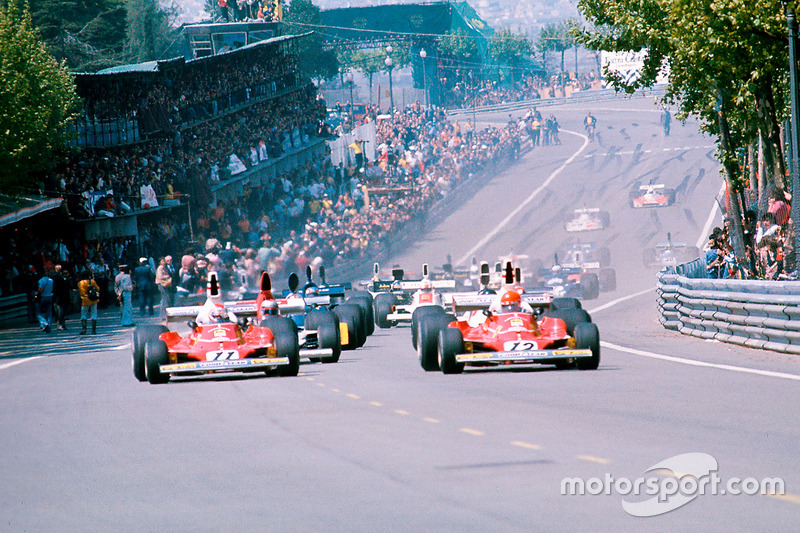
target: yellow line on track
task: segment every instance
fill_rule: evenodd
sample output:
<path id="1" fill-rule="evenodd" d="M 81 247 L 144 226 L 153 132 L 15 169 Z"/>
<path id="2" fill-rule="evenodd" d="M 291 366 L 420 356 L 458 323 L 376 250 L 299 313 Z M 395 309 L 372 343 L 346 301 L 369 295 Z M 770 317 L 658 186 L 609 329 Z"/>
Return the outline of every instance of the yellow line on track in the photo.
<path id="1" fill-rule="evenodd" d="M 611 462 L 610 459 L 603 458 L 589 455 L 580 455 L 576 458 L 586 461 L 601 464 L 607 464 Z"/>
<path id="2" fill-rule="evenodd" d="M 765 494 L 765 496 L 776 499 L 800 505 L 800 495 L 785 493 L 787 494 Z"/>
<path id="3" fill-rule="evenodd" d="M 535 450 L 539 450 L 542 449 L 542 446 L 522 441 L 512 441 L 510 444 L 518 447 Z"/>
<path id="4" fill-rule="evenodd" d="M 439 423 L 440 421 L 440 420 L 433 418 L 428 417 L 424 417 L 422 420 L 426 422 L 433 423 Z"/>
<path id="5" fill-rule="evenodd" d="M 384 405 L 380 402 L 374 401 L 370 401 L 369 404 L 376 407 L 380 407 Z"/>
<path id="6" fill-rule="evenodd" d="M 394 411 L 396 414 L 403 415 L 407 415 L 411 414 L 407 411 L 400 409 L 398 409 Z"/>
<path id="7" fill-rule="evenodd" d="M 352 393 L 348 393 L 346 396 L 353 399 L 359 399 L 362 398 L 358 395 Z"/>
<path id="8" fill-rule="evenodd" d="M 469 428 L 461 428 L 460 430 L 461 432 L 475 436 L 481 436 L 485 434 L 484 432 L 477 430 Z"/>

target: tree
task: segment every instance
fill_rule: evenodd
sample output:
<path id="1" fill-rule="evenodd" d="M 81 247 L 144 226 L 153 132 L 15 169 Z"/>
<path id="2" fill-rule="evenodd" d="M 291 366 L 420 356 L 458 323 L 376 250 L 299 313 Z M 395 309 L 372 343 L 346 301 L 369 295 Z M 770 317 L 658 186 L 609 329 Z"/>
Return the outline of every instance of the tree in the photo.
<path id="1" fill-rule="evenodd" d="M 173 39 L 174 30 L 172 24 L 176 17 L 175 8 L 163 9 L 157 0 L 127 0 L 127 34 L 125 48 L 125 59 L 129 62 L 136 63 L 163 59 L 162 54 L 169 46 Z"/>
<path id="2" fill-rule="evenodd" d="M 546 53 L 549 51 L 559 52 L 561 55 L 561 65 L 560 72 L 565 72 L 565 67 L 564 54 L 566 50 L 572 47 L 574 43 L 574 38 L 570 31 L 572 22 L 567 20 L 556 23 L 548 23 L 541 29 L 536 44 L 537 50 L 543 54 L 545 67 L 546 69 Z"/>
<path id="3" fill-rule="evenodd" d="M 300 70 L 307 76 L 314 79 L 330 79 L 338 73 L 338 62 L 335 52 L 322 49 L 322 39 L 316 32 L 302 40 L 298 48 Z M 321 24 L 320 15 L 320 9 L 310 0 L 293 0 L 289 6 L 284 11 L 284 22 L 288 31 L 295 34 L 300 34 L 312 31 Z"/>
<path id="4" fill-rule="evenodd" d="M 86 72 L 118 64 L 122 61 L 122 54 L 126 32 L 127 12 L 125 8 L 125 0 L 90 0 L 79 2 L 60 0 L 30 0 L 30 10 L 34 26 L 40 32 L 41 37 L 57 60 L 65 62 L 71 70 Z"/>
<path id="5" fill-rule="evenodd" d="M 629 93 L 653 84 L 660 73 L 668 72 L 670 76 L 663 102 L 678 105 L 682 116 L 694 115 L 700 119 L 703 130 L 719 137 L 718 155 L 723 165 L 731 207 L 728 218 L 733 227 L 732 241 L 740 263 L 744 260 L 743 237 L 741 229 L 739 193 L 744 185 L 743 173 L 738 171 L 738 152 L 760 138 L 768 168 L 769 189 L 782 188 L 783 170 L 783 153 L 778 124 L 786 114 L 786 45 L 783 14 L 778 0 L 751 1 L 747 0 L 579 0 L 579 7 L 596 28 L 577 33 L 579 39 L 591 49 L 617 51 L 647 51 L 640 78 L 627 82 L 606 69 L 606 78 L 616 87 Z"/>
<path id="6" fill-rule="evenodd" d="M 38 33 L 33 27 L 30 11 L 12 2 L 5 6 L 0 5 L 0 78 L 3 82 L 0 86 L 0 191 L 12 193 L 30 190 L 38 178 L 37 174 L 48 169 L 58 154 L 66 145 L 66 130 L 77 116 L 78 99 L 75 93 L 74 81 L 63 63 L 59 64 L 49 53 Z"/>
<path id="7" fill-rule="evenodd" d="M 512 33 L 510 29 L 503 29 L 493 34 L 490 44 L 490 53 L 494 60 L 499 63 L 510 67 L 512 83 L 515 79 L 514 72 L 531 52 L 533 47 L 527 36 L 521 33 L 517 34 Z"/>

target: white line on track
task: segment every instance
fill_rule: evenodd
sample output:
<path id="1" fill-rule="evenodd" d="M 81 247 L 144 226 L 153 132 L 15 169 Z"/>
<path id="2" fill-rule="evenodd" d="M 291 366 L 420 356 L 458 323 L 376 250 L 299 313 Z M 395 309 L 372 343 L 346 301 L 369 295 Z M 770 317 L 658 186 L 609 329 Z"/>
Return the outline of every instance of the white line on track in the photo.
<path id="1" fill-rule="evenodd" d="M 718 364 L 671 356 L 663 355 L 618 345 L 601 340 L 601 346 L 618 351 L 640 356 L 693 366 L 713 368 L 777 378 L 800 381 L 800 375 L 769 371 L 736 366 L 724 364 Z"/>
<path id="2" fill-rule="evenodd" d="M 478 250 L 484 246 L 502 230 L 521 210 L 535 199 L 569 164 L 573 162 L 589 143 L 588 137 L 580 133 L 568 130 L 561 130 L 562 132 L 574 135 L 580 137 L 584 140 L 583 145 L 557 169 L 535 190 L 517 207 L 490 232 L 461 258 L 456 263 L 456 265 L 462 265 L 472 257 Z"/>
<path id="3" fill-rule="evenodd" d="M 7 363 L 0 365 L 0 370 L 3 370 L 23 363 L 31 361 L 42 357 L 40 356 L 33 356 L 35 357 L 31 357 L 17 360 Z"/>
<path id="4" fill-rule="evenodd" d="M 651 288 L 626 296 L 619 298 L 598 307 L 587 311 L 590 315 L 591 314 L 604 310 L 620 303 L 648 293 L 653 292 L 656 288 Z"/>

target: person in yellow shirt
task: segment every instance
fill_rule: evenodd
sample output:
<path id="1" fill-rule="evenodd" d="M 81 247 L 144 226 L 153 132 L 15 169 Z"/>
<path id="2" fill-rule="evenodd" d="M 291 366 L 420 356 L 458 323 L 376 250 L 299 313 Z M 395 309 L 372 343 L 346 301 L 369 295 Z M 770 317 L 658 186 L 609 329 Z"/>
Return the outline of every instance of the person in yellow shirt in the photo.
<path id="1" fill-rule="evenodd" d="M 355 155 L 356 167 L 359 169 L 363 167 L 363 141 L 357 138 L 352 144 L 347 147 L 353 149 Z"/>
<path id="2" fill-rule="evenodd" d="M 100 290 L 98 285 L 91 275 L 89 271 L 83 271 L 80 276 L 81 279 L 78 284 L 78 289 L 81 302 L 81 324 L 82 328 L 79 334 L 83 335 L 87 333 L 87 322 L 91 318 L 91 333 L 96 335 L 97 311 L 97 305 L 99 301 L 99 294 Z"/>

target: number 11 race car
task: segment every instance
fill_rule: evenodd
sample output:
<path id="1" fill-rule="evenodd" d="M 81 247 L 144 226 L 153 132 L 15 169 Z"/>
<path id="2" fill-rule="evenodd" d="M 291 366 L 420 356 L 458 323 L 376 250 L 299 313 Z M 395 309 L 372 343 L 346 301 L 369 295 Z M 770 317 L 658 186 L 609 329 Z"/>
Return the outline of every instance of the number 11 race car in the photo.
<path id="1" fill-rule="evenodd" d="M 134 332 L 132 361 L 134 376 L 141 381 L 148 381 L 152 384 L 166 383 L 172 375 L 198 375 L 222 372 L 276 372 L 282 376 L 294 376 L 298 375 L 300 358 L 297 333 L 289 323 L 290 319 L 279 317 L 267 317 L 259 322 L 236 317 L 237 305 L 222 304 L 216 273 L 211 272 L 208 281 L 208 298 L 205 305 L 167 309 L 167 321 L 192 315 L 197 317 L 187 323 L 192 331 L 184 336 L 163 326 L 150 326 L 138 327 Z M 239 308 L 244 313 L 255 310 L 255 305 L 244 305 Z"/>

